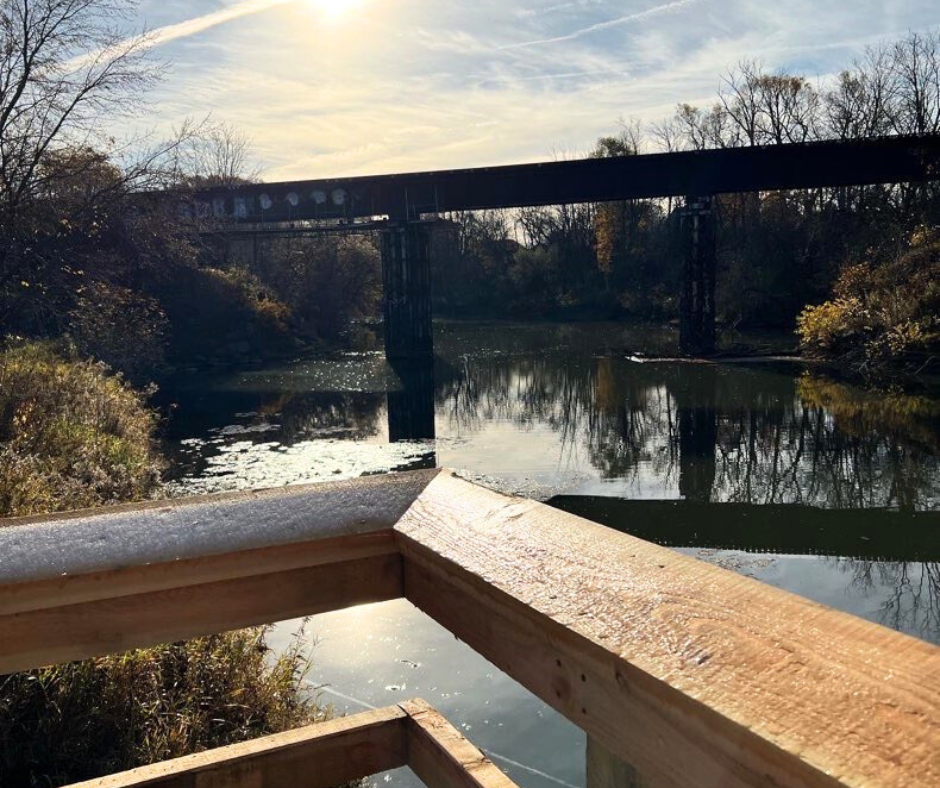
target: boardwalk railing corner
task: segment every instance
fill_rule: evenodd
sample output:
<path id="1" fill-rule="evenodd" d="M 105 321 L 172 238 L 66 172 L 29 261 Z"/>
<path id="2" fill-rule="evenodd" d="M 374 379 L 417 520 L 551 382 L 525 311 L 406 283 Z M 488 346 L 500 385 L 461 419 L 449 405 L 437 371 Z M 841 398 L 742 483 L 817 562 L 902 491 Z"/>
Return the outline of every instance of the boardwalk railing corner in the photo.
<path id="1" fill-rule="evenodd" d="M 401 597 L 407 599 L 588 733 L 588 788 L 631 785 L 669 788 L 837 786 L 927 788 L 940 784 L 940 648 L 536 502 L 495 493 L 442 470 L 394 474 L 351 481 L 172 501 L 10 521 L 0 534 L 0 673 Z M 460 770 L 410 742 L 404 751 L 390 739 L 376 750 L 338 746 L 337 759 L 362 775 L 408 763 L 433 788 L 506 780 L 470 758 Z M 292 784 L 276 780 L 276 761 L 264 756 L 256 785 Z M 341 719 L 322 729 L 281 734 L 320 739 L 348 724 Z M 348 779 L 324 766 L 323 776 L 305 784 L 324 787 Z M 210 751 L 190 758 L 224 764 L 232 752 Z M 195 776 L 186 786 L 249 784 Z M 157 781 L 121 783 L 117 774 L 96 786 L 165 785 Z M 413 715 L 404 703 L 391 717 Z"/>

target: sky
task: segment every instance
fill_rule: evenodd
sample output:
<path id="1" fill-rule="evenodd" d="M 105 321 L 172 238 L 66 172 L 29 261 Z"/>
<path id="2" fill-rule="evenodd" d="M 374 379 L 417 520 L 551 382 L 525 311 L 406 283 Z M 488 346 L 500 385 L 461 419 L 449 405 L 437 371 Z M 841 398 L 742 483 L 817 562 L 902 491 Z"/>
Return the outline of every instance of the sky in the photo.
<path id="1" fill-rule="evenodd" d="M 722 75 L 740 59 L 760 57 L 771 69 L 782 68 L 824 81 L 847 65 L 869 45 L 940 24 L 940 3 L 930 0 L 468 0 L 142 0 L 135 25 L 155 32 L 154 56 L 168 64 L 166 78 L 153 94 L 147 122 L 156 133 L 165 133 L 188 118 L 210 117 L 236 126 L 249 137 L 266 181 L 528 162 L 587 152 L 598 136 L 617 132 L 621 119 L 657 120 L 671 114 L 678 102 L 712 104 Z"/>

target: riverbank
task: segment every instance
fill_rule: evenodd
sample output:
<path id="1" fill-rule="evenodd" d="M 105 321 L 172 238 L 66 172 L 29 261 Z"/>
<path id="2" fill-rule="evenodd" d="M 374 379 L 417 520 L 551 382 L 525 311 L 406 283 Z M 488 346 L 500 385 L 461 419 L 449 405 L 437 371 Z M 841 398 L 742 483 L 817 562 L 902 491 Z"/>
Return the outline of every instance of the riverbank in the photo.
<path id="1" fill-rule="evenodd" d="M 60 786 L 296 727 L 330 715 L 303 686 L 309 652 L 304 641 L 281 641 L 277 654 L 269 648 L 266 628 L 253 628 L 91 660 L 52 666 L 0 677 L 0 769 L 5 781 L 26 786 Z M 10 342 L 0 353 L 0 518 L 47 513 L 142 500 L 163 494 L 160 476 L 165 465 L 156 440 L 157 415 L 148 407 L 147 392 L 138 391 L 99 363 L 80 359 L 66 344 Z M 0 519 L 0 528 L 17 528 L 17 521 Z"/>

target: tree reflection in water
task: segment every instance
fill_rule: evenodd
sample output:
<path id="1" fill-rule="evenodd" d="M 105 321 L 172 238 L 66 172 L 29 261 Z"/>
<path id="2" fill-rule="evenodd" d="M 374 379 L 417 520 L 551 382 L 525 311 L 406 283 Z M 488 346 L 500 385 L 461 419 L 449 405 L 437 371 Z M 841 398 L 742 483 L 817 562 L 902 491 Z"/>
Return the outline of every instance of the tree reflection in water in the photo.
<path id="1" fill-rule="evenodd" d="M 938 501 L 938 403 L 925 397 L 863 395 L 852 387 L 810 375 L 724 365 L 668 363 L 636 364 L 612 358 L 467 358 L 438 375 L 437 401 L 452 431 L 472 431 L 491 421 L 510 421 L 522 431 L 539 422 L 560 433 L 565 450 L 586 447 L 591 464 L 607 479 L 629 479 L 641 466 L 651 470 L 686 500 L 771 504 L 790 503 L 837 508 L 891 507 L 909 511 L 935 509 Z"/>
<path id="2" fill-rule="evenodd" d="M 909 632 L 936 641 L 940 632 L 940 562 L 877 562 L 847 558 L 836 560 L 839 567 L 851 575 L 853 587 L 865 595 L 871 595 L 877 586 L 889 587 L 893 591 L 883 600 L 877 615 L 880 623 L 898 630 Z"/>
<path id="3" fill-rule="evenodd" d="M 715 522 L 730 519 L 723 505 L 759 505 L 785 513 L 773 519 L 755 513 L 745 529 L 739 529 L 734 549 L 767 551 L 768 535 L 755 528 L 787 529 L 804 507 L 854 511 L 853 521 L 833 521 L 808 535 L 805 552 L 818 553 L 808 542 L 826 541 L 829 560 L 851 576 L 854 593 L 868 596 L 876 586 L 889 586 L 877 618 L 884 624 L 935 639 L 940 638 L 940 531 L 937 521 L 940 441 L 940 408 L 935 398 L 868 392 L 789 365 L 773 367 L 674 363 L 632 363 L 619 357 L 550 353 L 539 355 L 473 355 L 437 374 L 437 403 L 452 432 L 473 431 L 492 421 L 508 421 L 521 431 L 545 424 L 560 435 L 563 454 L 583 451 L 604 479 L 628 481 L 643 473 L 657 477 L 668 496 L 715 507 Z M 888 560 L 894 555 L 907 558 L 911 546 L 887 515 L 891 512 L 924 513 L 905 531 L 916 543 L 917 560 Z M 859 540 L 894 541 L 897 548 L 866 556 Z M 639 518 L 622 508 L 607 523 L 628 530 Z M 690 522 L 700 538 L 710 527 L 699 511 Z M 773 552 L 800 553 L 789 536 Z M 643 529 L 642 537 L 663 541 L 664 530 Z M 602 512 L 580 512 L 604 522 Z"/>
<path id="4" fill-rule="evenodd" d="M 175 490 L 181 494 L 314 480 L 434 465 L 442 451 L 448 464 L 486 474 L 505 490 L 524 474 L 542 473 L 548 488 L 561 479 L 560 489 L 617 496 L 595 501 L 585 497 L 563 504 L 602 522 L 672 546 L 703 550 L 767 552 L 779 557 L 811 553 L 851 578 L 854 598 L 877 600 L 884 623 L 939 640 L 940 496 L 940 409 L 935 398 L 866 392 L 790 364 L 632 363 L 624 349 L 666 339 L 623 326 L 476 326 L 438 329 L 435 369 L 390 368 L 380 354 L 353 354 L 190 381 L 191 389 L 168 394 L 181 404 L 168 426 Z M 805 577 L 793 590 L 811 592 L 817 579 Z"/>

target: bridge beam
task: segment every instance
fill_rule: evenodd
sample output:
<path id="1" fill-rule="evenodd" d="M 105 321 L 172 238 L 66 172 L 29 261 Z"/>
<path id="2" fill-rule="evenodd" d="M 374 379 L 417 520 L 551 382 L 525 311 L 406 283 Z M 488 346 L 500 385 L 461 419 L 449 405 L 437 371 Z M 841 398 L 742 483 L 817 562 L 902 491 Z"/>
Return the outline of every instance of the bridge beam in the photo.
<path id="1" fill-rule="evenodd" d="M 681 353 L 693 356 L 709 355 L 715 351 L 716 332 L 715 327 L 715 290 L 716 268 L 715 219 L 712 207 L 712 197 L 691 196 L 686 198 L 686 204 L 681 213 L 684 255 L 679 304 L 680 333 L 679 344 Z"/>
<path id="2" fill-rule="evenodd" d="M 417 222 L 395 221 L 381 231 L 381 255 L 384 290 L 384 338 L 386 357 L 391 361 L 409 360 L 430 362 L 433 356 L 430 283 L 430 254 L 429 231 L 427 225 Z"/>

